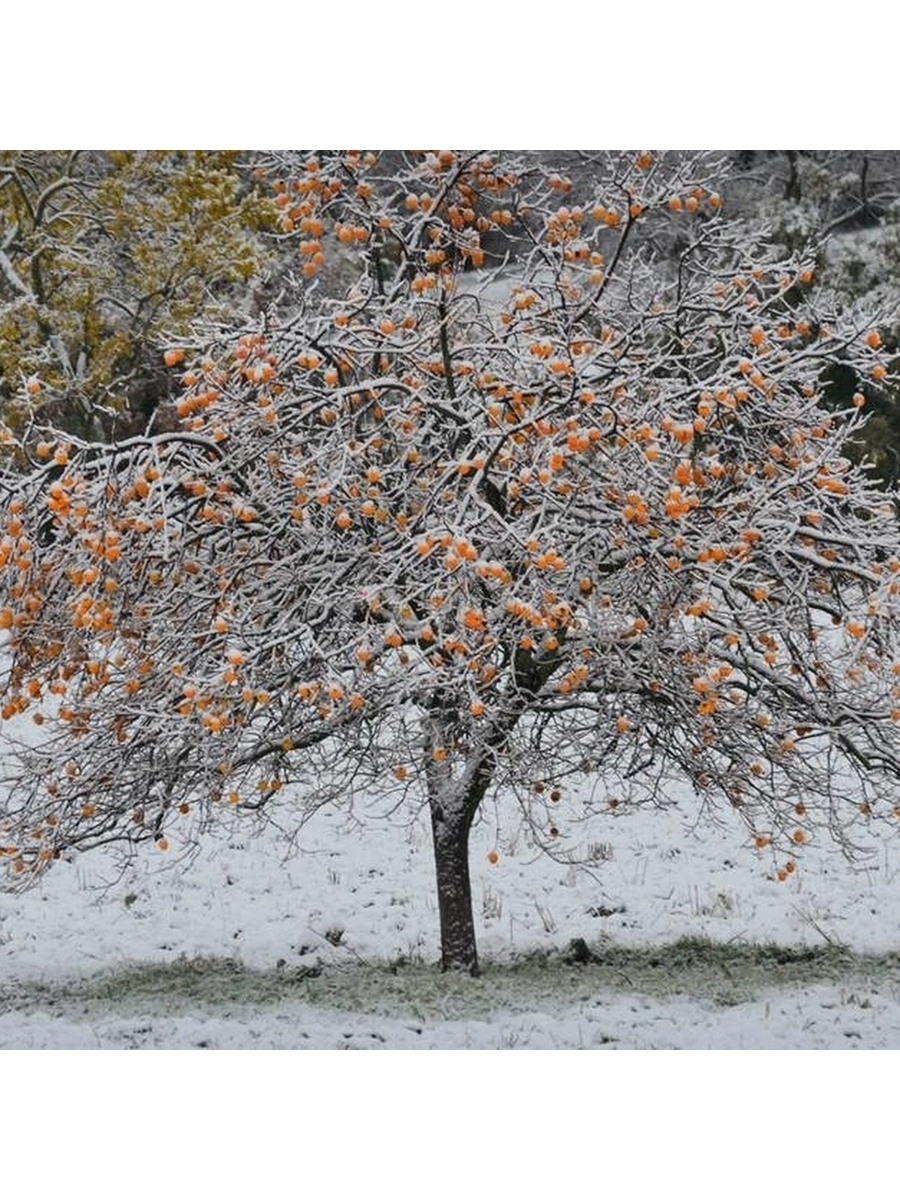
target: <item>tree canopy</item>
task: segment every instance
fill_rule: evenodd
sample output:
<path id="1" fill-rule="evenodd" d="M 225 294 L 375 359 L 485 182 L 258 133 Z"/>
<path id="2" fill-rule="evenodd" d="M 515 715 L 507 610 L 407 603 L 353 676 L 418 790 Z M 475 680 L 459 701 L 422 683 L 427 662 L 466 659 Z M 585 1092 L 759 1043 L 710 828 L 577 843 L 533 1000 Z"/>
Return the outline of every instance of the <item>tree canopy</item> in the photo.
<path id="1" fill-rule="evenodd" d="M 84 436 L 105 436 L 144 424 L 166 395 L 160 348 L 199 320 L 224 317 L 238 307 L 236 286 L 260 275 L 266 260 L 260 232 L 276 228 L 274 199 L 253 182 L 233 152 L 15 152 L 0 153 L 0 400 L 7 422 L 21 427 L 36 410 Z"/>

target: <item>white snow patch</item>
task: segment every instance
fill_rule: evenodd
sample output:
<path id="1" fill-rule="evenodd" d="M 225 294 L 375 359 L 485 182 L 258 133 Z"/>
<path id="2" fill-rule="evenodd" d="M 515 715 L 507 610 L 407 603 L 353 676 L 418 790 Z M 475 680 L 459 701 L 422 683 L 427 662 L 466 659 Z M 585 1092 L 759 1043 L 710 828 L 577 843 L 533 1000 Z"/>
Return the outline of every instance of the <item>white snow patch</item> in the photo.
<path id="1" fill-rule="evenodd" d="M 163 869 L 164 855 L 150 849 L 123 869 L 102 851 L 57 864 L 30 893 L 0 895 L 0 971 L 9 995 L 0 1006 L 0 1047 L 421 1048 L 755 1048 L 900 1047 L 900 993 L 886 984 L 821 983 L 764 990 L 737 1002 L 649 996 L 624 990 L 593 992 L 531 1012 L 494 1011 L 470 1019 L 453 1008 L 419 1021 L 360 1010 L 346 1013 L 292 999 L 184 1011 L 154 1005 L 146 1014 L 61 999 L 63 982 L 107 970 L 205 957 L 232 959 L 255 971 L 361 970 L 363 966 L 436 962 L 440 954 L 430 841 L 426 825 L 349 827 L 342 813 L 323 811 L 303 830 L 297 855 L 284 859 L 285 846 L 273 832 L 225 831 L 207 838 L 196 860 Z M 682 809 L 597 818 L 603 854 L 590 873 L 539 858 L 520 835 L 502 838 L 488 819 L 475 826 L 472 842 L 473 887 L 480 953 L 484 962 L 508 963 L 529 952 L 565 948 L 574 937 L 595 945 L 602 936 L 632 946 L 670 942 L 685 936 L 817 946 L 839 942 L 859 951 L 888 952 L 900 949 L 900 841 L 885 835 L 865 865 L 851 864 L 825 842 L 806 847 L 798 873 L 784 884 L 773 881 L 771 860 L 750 849 L 739 826 L 693 828 L 686 798 Z M 17 994 L 39 995 L 43 984 L 48 999 L 22 1003 Z M 486 856 L 498 844 L 502 852 L 496 866 Z"/>

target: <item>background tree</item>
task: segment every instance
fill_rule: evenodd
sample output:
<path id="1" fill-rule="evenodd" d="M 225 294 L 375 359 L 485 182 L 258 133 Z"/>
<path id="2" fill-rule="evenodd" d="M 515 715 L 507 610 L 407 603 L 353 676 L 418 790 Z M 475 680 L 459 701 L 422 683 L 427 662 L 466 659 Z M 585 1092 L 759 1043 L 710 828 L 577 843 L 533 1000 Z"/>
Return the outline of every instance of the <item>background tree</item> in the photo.
<path id="1" fill-rule="evenodd" d="M 741 204 L 757 214 L 764 208 L 776 236 L 800 249 L 813 237 L 822 245 L 833 235 L 848 231 L 875 228 L 888 218 L 900 197 L 900 155 L 895 151 L 849 150 L 739 151 L 733 157 Z"/>
<path id="2" fill-rule="evenodd" d="M 440 152 L 392 157 L 351 153 L 268 160 L 284 219 L 302 236 L 294 312 L 188 355 L 180 370 L 177 429 L 104 444 L 44 429 L 16 441 L 34 468 L 5 479 L 0 507 L 0 625 L 9 635 L 2 715 L 10 731 L 37 720 L 39 741 L 25 731 L 0 809 L 0 834 L 12 882 L 26 882 L 65 851 L 111 843 L 188 843 L 223 810 L 272 815 L 293 829 L 322 803 L 428 804 L 432 824 L 444 967 L 478 970 L 468 870 L 468 832 L 490 790 L 515 794 L 534 841 L 555 855 L 577 859 L 583 832 L 564 785 L 571 777 L 597 777 L 600 806 L 665 800 L 668 777 L 688 777 L 701 804 L 725 801 L 785 879 L 807 839 L 824 829 L 849 845 L 869 821 L 897 818 L 890 790 L 900 771 L 897 537 L 892 505 L 841 452 L 864 418 L 862 394 L 838 413 L 823 406 L 822 375 L 838 361 L 878 386 L 887 374 L 877 312 L 864 302 L 837 315 L 809 265 L 762 248 L 745 222 L 727 217 L 717 161 L 627 153 L 596 159 L 592 189 L 580 198 L 568 176 L 508 157 Z M 331 249 L 357 269 L 344 295 L 317 285 Z M 515 238 L 515 261 L 488 271 L 484 241 Z M 655 244 L 681 246 L 675 259 L 655 257 Z"/>
<path id="3" fill-rule="evenodd" d="M 168 392 L 160 347 L 196 322 L 249 306 L 235 288 L 260 274 L 266 262 L 260 232 L 275 228 L 276 207 L 231 152 L 18 152 L 0 151 L 0 403 L 8 423 L 22 425 L 36 409 L 82 436 L 100 436 L 144 427 Z"/>

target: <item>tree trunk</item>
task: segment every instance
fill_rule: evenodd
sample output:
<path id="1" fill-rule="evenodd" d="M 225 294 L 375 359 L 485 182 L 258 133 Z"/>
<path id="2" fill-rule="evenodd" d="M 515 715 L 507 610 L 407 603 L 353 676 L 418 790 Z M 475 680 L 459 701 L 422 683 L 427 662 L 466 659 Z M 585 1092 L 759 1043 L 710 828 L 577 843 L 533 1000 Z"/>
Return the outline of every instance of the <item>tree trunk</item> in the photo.
<path id="1" fill-rule="evenodd" d="M 485 735 L 480 747 L 455 777 L 445 748 L 452 742 L 453 731 L 445 716 L 446 699 L 437 697 L 433 706 L 433 717 L 425 726 L 425 768 L 431 817 L 439 912 L 443 970 L 464 970 L 476 976 L 479 972 L 473 913 L 468 851 L 469 835 L 473 821 L 493 777 L 497 756 L 518 719 L 518 712 L 510 712 Z"/>
<path id="2" fill-rule="evenodd" d="M 464 970 L 476 976 L 479 972 L 473 915 L 468 853 L 468 844 L 472 818 L 467 805 L 452 806 L 433 796 L 430 804 L 436 872 L 442 954 L 441 961 L 442 970 Z"/>

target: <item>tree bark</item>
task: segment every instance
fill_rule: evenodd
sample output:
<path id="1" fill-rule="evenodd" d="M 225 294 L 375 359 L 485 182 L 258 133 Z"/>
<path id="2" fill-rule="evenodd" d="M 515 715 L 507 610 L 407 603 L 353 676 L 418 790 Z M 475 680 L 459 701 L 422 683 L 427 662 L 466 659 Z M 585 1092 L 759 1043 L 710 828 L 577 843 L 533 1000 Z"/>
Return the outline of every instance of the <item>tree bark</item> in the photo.
<path id="1" fill-rule="evenodd" d="M 433 717 L 425 727 L 426 773 L 435 861 L 442 953 L 441 970 L 463 970 L 478 976 L 479 968 L 474 925 L 468 851 L 471 826 L 493 777 L 498 755 L 519 718 L 520 711 L 511 710 L 486 733 L 480 747 L 470 758 L 461 774 L 454 778 L 446 748 L 453 738 L 452 726 L 447 722 L 444 711 L 447 702 L 438 697 L 433 707 Z M 530 681 L 529 694 L 535 689 Z"/>
<path id="2" fill-rule="evenodd" d="M 476 976 L 479 971 L 473 913 L 468 851 L 469 835 L 473 814 L 467 811 L 468 805 L 451 806 L 439 797 L 432 796 L 430 804 L 440 926 L 442 970 L 462 970 Z"/>

